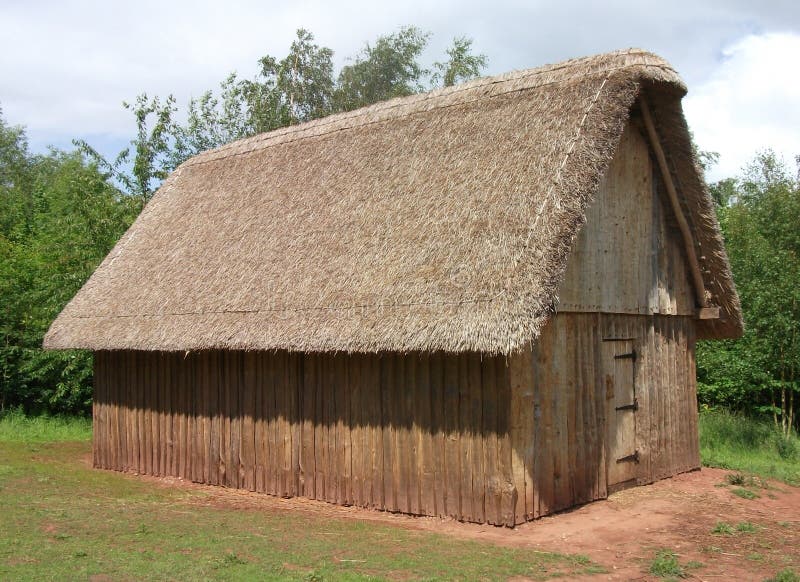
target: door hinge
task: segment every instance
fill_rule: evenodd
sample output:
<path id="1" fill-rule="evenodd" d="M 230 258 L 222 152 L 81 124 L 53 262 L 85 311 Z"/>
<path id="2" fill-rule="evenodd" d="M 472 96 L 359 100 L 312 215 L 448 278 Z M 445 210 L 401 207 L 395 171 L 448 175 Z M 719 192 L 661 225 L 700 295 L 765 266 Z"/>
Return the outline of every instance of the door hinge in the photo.
<path id="1" fill-rule="evenodd" d="M 638 399 L 634 399 L 634 403 L 618 406 L 614 409 L 618 411 L 623 410 L 630 410 L 637 411 L 638 409 Z"/>
<path id="2" fill-rule="evenodd" d="M 631 359 L 634 361 L 638 360 L 637 359 L 637 353 L 635 349 L 628 353 L 614 355 L 614 359 Z"/>
<path id="3" fill-rule="evenodd" d="M 635 463 L 639 463 L 639 452 L 637 449 L 633 454 L 617 459 L 616 463 L 620 463 L 633 461 Z"/>

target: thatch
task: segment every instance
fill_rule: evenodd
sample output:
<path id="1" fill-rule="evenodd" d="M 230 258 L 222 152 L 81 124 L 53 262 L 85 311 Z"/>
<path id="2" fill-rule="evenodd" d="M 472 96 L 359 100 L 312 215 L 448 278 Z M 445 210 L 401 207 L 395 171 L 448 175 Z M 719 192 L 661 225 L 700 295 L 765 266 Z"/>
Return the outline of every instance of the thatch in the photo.
<path id="1" fill-rule="evenodd" d="M 710 301 L 722 307 L 722 319 L 712 326 L 701 322 L 700 336 L 728 337 L 741 332 L 741 315 L 713 208 L 696 166 L 679 102 L 686 89 L 673 69 L 662 58 L 632 49 L 499 76 L 384 103 L 242 140 L 197 156 L 178 168 L 56 321 L 45 338 L 45 347 L 138 350 L 272 349 L 361 352 L 431 350 L 509 353 L 534 340 L 552 312 L 570 249 L 640 91 L 647 91 L 694 230 Z"/>

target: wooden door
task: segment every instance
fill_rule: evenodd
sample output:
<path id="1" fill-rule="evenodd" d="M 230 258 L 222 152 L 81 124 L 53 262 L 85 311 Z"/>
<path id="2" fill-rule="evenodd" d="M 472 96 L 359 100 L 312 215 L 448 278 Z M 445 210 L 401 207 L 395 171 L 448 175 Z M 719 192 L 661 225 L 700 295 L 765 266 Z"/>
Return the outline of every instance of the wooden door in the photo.
<path id="1" fill-rule="evenodd" d="M 621 488 L 626 484 L 635 482 L 637 470 L 638 456 L 636 445 L 636 419 L 638 404 L 636 397 L 635 378 L 636 353 L 634 340 L 626 338 L 607 338 L 602 341 L 602 352 L 606 398 L 607 438 L 607 480 L 610 491 Z"/>

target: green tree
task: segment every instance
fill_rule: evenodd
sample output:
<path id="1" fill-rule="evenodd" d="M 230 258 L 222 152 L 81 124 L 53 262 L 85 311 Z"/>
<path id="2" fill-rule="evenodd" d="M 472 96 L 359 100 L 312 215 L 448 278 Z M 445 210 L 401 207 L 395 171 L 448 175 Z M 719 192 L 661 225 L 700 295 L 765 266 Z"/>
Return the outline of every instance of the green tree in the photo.
<path id="1" fill-rule="evenodd" d="M 138 210 L 138 200 L 121 195 L 105 178 L 95 165 L 86 163 L 82 154 L 53 151 L 46 155 L 31 155 L 22 128 L 10 128 L 0 116 L 0 172 L 4 200 L 16 201 L 0 208 L 0 223 L 4 225 L 0 235 L 0 408 L 22 406 L 31 411 L 68 412 L 85 412 L 91 398 L 91 354 L 82 351 L 46 352 L 40 348 L 43 336 L 55 316 L 73 296 L 128 226 Z"/>
<path id="2" fill-rule="evenodd" d="M 137 198 L 141 209 L 146 205 L 159 185 L 177 165 L 174 143 L 175 127 L 173 116 L 177 109 L 174 98 L 171 94 L 162 102 L 158 96 L 150 98 L 144 93 L 139 95 L 133 103 L 124 102 L 123 107 L 133 113 L 136 121 L 136 137 L 129 146 L 122 150 L 112 162 L 108 161 L 84 140 L 75 140 L 74 144 L 105 173 L 106 177 L 114 180 L 123 191 L 130 196 Z"/>
<path id="3" fill-rule="evenodd" d="M 336 109 L 342 111 L 347 111 L 396 97 L 405 96 L 424 90 L 429 71 L 420 64 L 419 59 L 429 40 L 430 34 L 412 26 L 402 28 L 396 33 L 378 37 L 374 45 L 367 44 L 350 65 L 343 67 L 339 75 L 336 93 Z"/>
<path id="4" fill-rule="evenodd" d="M 487 64 L 487 58 L 485 54 L 472 55 L 472 39 L 464 37 L 456 37 L 451 46 L 446 52 L 449 57 L 447 61 L 434 63 L 435 73 L 433 77 L 434 84 L 440 83 L 446 87 L 478 77 Z"/>
<path id="5" fill-rule="evenodd" d="M 299 29 L 287 55 L 281 60 L 267 54 L 259 60 L 259 73 L 252 79 L 242 79 L 232 72 L 220 85 L 217 92 L 210 90 L 189 101 L 185 122 L 180 122 L 174 98 L 170 96 L 164 101 L 142 94 L 131 104 L 123 104 L 135 115 L 137 137 L 112 161 L 108 161 L 84 141 L 75 142 L 121 190 L 146 204 L 162 180 L 179 165 L 192 156 L 235 140 L 400 96 L 410 95 L 428 88 L 428 80 L 448 85 L 477 76 L 486 64 L 486 56 L 471 53 L 472 40 L 458 37 L 447 51 L 448 60 L 434 65 L 438 72 L 432 76 L 419 60 L 427 44 L 430 34 L 412 26 L 402 28 L 396 33 L 378 37 L 373 46 L 368 44 L 336 77 L 333 66 L 333 50 L 315 43 L 314 36 L 306 29 Z"/>
<path id="6" fill-rule="evenodd" d="M 760 154 L 739 179 L 720 182 L 712 187 L 712 193 L 719 206 L 718 212 L 744 314 L 745 332 L 742 340 L 699 344 L 698 353 L 698 388 L 701 400 L 711 404 L 721 404 L 749 412 L 770 413 L 787 434 L 796 422 L 794 411 L 794 395 L 800 388 L 800 239 L 800 182 L 771 151 Z"/>

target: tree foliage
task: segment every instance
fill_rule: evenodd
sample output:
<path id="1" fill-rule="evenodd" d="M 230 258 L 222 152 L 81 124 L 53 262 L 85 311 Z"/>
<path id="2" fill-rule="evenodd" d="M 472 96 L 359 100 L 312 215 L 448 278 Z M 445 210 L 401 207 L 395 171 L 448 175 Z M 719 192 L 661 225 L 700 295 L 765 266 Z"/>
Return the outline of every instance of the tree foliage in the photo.
<path id="1" fill-rule="evenodd" d="M 434 73 L 422 64 L 422 55 L 428 44 L 430 34 L 410 25 L 392 34 L 379 36 L 374 43 L 368 44 L 336 74 L 333 65 L 333 51 L 316 43 L 313 34 L 303 28 L 298 30 L 286 56 L 280 59 L 267 54 L 258 60 L 259 70 L 253 79 L 243 79 L 233 72 L 221 82 L 217 91 L 209 90 L 189 101 L 185 112 L 179 111 L 171 94 L 164 101 L 141 94 L 133 104 L 124 104 L 135 116 L 137 134 L 130 146 L 121 152 L 114 161 L 107 161 L 86 142 L 75 142 L 124 191 L 139 198 L 145 204 L 163 179 L 182 162 L 199 153 L 245 137 L 368 105 L 395 97 L 410 95 L 439 84 L 450 85 L 478 76 L 487 65 L 486 55 L 473 55 L 472 40 L 458 36 L 447 51 L 447 60 L 434 63 Z"/>
<path id="2" fill-rule="evenodd" d="M 718 212 L 745 318 L 745 332 L 742 340 L 721 342 L 701 342 L 698 349 L 698 390 L 702 402 L 757 413 L 768 413 L 788 432 L 792 424 L 798 424 L 794 414 L 794 397 L 800 388 L 800 181 L 771 151 L 760 153 L 740 178 L 721 181 L 712 187 L 712 194 L 718 205 Z"/>
<path id="3" fill-rule="evenodd" d="M 442 85 L 446 87 L 477 77 L 487 64 L 487 57 L 483 54 L 473 55 L 472 50 L 472 39 L 464 37 L 457 37 L 450 48 L 446 52 L 449 57 L 447 61 L 434 63 L 435 72 L 433 78 L 435 82 L 441 81 Z"/>
<path id="4" fill-rule="evenodd" d="M 91 354 L 82 351 L 48 352 L 41 349 L 43 335 L 56 315 L 77 291 L 130 223 L 138 209 L 137 199 L 124 197 L 110 185 L 96 166 L 86 163 L 82 154 L 53 151 L 46 155 L 33 155 L 29 152 L 23 129 L 8 126 L 0 115 L 0 223 L 0 409 L 21 405 L 30 410 L 57 412 L 85 412 L 91 397 Z"/>

